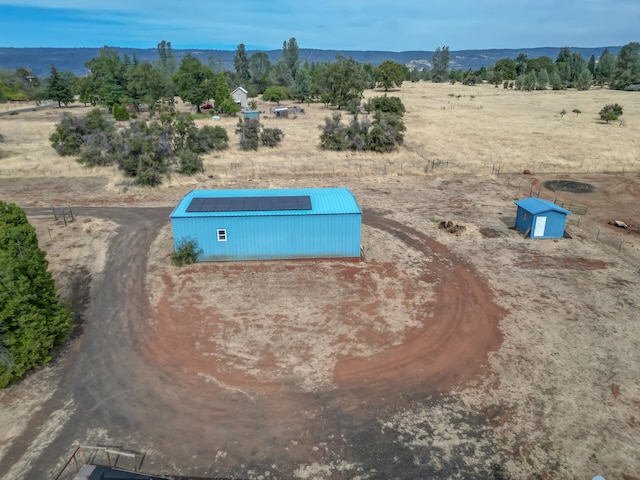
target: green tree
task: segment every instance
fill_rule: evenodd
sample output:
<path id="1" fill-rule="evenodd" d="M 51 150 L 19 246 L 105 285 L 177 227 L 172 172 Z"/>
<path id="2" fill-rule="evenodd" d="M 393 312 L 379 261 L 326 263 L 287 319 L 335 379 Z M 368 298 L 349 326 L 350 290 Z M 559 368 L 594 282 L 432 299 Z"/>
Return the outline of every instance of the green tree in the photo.
<path id="1" fill-rule="evenodd" d="M 589 60 L 587 67 L 592 76 L 592 78 L 595 77 L 596 71 L 596 63 L 595 56 L 592 54 Z"/>
<path id="2" fill-rule="evenodd" d="M 264 92 L 268 86 L 268 75 L 271 65 L 268 55 L 264 52 L 258 51 L 253 53 L 249 60 L 249 68 L 251 80 L 254 85 L 260 93 Z"/>
<path id="3" fill-rule="evenodd" d="M 165 90 L 166 86 L 161 74 L 151 63 L 145 61 L 131 68 L 128 73 L 127 89 L 128 95 L 132 102 L 137 112 L 140 103 L 145 103 L 152 111 L 165 94 Z"/>
<path id="4" fill-rule="evenodd" d="M 294 82 L 294 78 L 292 72 L 284 58 L 280 58 L 270 70 L 269 79 L 271 84 L 276 86 L 280 86 L 284 87 L 288 89 L 292 88 Z"/>
<path id="5" fill-rule="evenodd" d="M 527 55 L 523 53 L 519 53 L 515 60 L 516 66 L 516 73 L 518 76 L 523 75 L 527 73 L 528 59 Z"/>
<path id="6" fill-rule="evenodd" d="M 591 73 L 586 65 L 580 73 L 577 78 L 575 84 L 576 89 L 582 91 L 589 90 L 592 82 L 592 77 Z"/>
<path id="7" fill-rule="evenodd" d="M 517 77 L 516 68 L 516 64 L 515 60 L 509 58 L 505 58 L 497 61 L 494 67 L 495 79 L 497 83 L 499 83 L 504 80 L 515 80 Z"/>
<path id="8" fill-rule="evenodd" d="M 274 87 L 269 87 L 263 94 L 263 100 L 270 102 L 275 102 L 279 105 L 281 101 L 289 98 L 289 92 L 287 88 L 279 86 Z"/>
<path id="9" fill-rule="evenodd" d="M 326 103 L 336 106 L 340 108 L 354 102 L 359 102 L 362 97 L 364 89 L 364 75 L 360 63 L 352 59 L 337 55 L 336 61 L 328 65 L 320 81 L 325 94 Z"/>
<path id="10" fill-rule="evenodd" d="M 250 78 L 249 60 L 247 56 L 245 45 L 242 43 L 237 46 L 236 53 L 234 57 L 234 67 L 239 79 L 241 83 L 244 82 L 248 82 Z"/>
<path id="11" fill-rule="evenodd" d="M 39 249 L 36 233 L 28 221 L 24 212 L 15 204 L 0 202 L 0 353 L 2 357 L 0 364 L 0 388 L 7 386 L 33 368 L 50 360 L 51 349 L 65 339 L 71 325 L 70 312 L 57 300 L 57 293 L 51 273 L 47 269 L 48 264 L 44 252 Z"/>
<path id="12" fill-rule="evenodd" d="M 540 57 L 528 59 L 526 63 L 526 72 L 534 71 L 537 73 L 544 69 L 546 69 L 549 74 L 554 68 L 554 62 L 550 57 L 546 56 L 540 56 Z"/>
<path id="13" fill-rule="evenodd" d="M 616 56 L 605 49 L 605 51 L 600 57 L 598 62 L 596 66 L 596 83 L 600 85 L 610 84 L 613 80 L 615 74 L 616 68 Z"/>
<path id="14" fill-rule="evenodd" d="M 550 78 L 546 69 L 543 69 L 538 72 L 537 77 L 537 89 L 540 90 L 546 90 L 549 84 Z"/>
<path id="15" fill-rule="evenodd" d="M 54 65 L 51 65 L 51 74 L 48 80 L 46 92 L 47 97 L 58 102 L 59 108 L 63 103 L 66 107 L 70 103 L 74 101 L 74 97 L 70 80 L 59 73 L 56 69 Z"/>
<path id="16" fill-rule="evenodd" d="M 157 46 L 158 55 L 159 59 L 153 62 L 154 69 L 159 73 L 162 80 L 162 94 L 160 98 L 166 103 L 173 106 L 176 88 L 173 77 L 177 70 L 178 66 L 178 62 L 172 50 L 171 42 L 167 42 L 163 39 Z"/>
<path id="17" fill-rule="evenodd" d="M 538 82 L 536 73 L 533 71 L 525 75 L 521 75 L 521 77 L 525 77 L 524 78 L 521 84 L 522 84 L 522 89 L 529 91 L 535 90 L 537 87 Z"/>
<path id="18" fill-rule="evenodd" d="M 549 82 L 552 87 L 553 90 L 560 90 L 564 89 L 564 85 L 560 76 L 560 75 L 556 69 L 554 69 L 551 73 L 549 77 Z"/>
<path id="19" fill-rule="evenodd" d="M 288 68 L 291 74 L 291 78 L 295 78 L 295 75 L 299 66 L 299 48 L 295 37 L 293 37 L 287 42 L 283 42 L 282 57 L 285 64 Z"/>
<path id="20" fill-rule="evenodd" d="M 432 81 L 436 83 L 441 83 L 446 81 L 448 77 L 448 72 L 450 56 L 449 47 L 444 45 L 442 48 L 438 47 L 434 53 L 432 60 Z"/>
<path id="21" fill-rule="evenodd" d="M 394 62 L 390 60 L 386 60 L 375 69 L 375 79 L 378 86 L 382 87 L 385 91 L 396 86 L 400 87 L 405 79 L 405 70 L 404 65 Z"/>
<path id="22" fill-rule="evenodd" d="M 216 107 L 222 110 L 223 106 L 227 100 L 233 101 L 231 96 L 231 92 L 224 73 L 220 72 L 222 73 L 215 74 L 215 78 L 213 82 L 214 87 L 213 92 L 213 96 Z"/>
<path id="23" fill-rule="evenodd" d="M 611 86 L 616 89 L 623 89 L 631 85 L 640 83 L 640 43 L 636 42 L 632 42 L 623 46 L 618 53 L 617 62 L 614 78 Z"/>
<path id="24" fill-rule="evenodd" d="M 298 69 L 295 76 L 293 89 L 292 90 L 293 97 L 301 102 L 311 97 L 312 87 L 312 83 L 310 74 L 308 69 L 303 67 Z"/>
<path id="25" fill-rule="evenodd" d="M 90 87 L 97 92 L 98 103 L 106 107 L 111 110 L 114 105 L 126 101 L 127 95 L 127 61 L 121 59 L 118 53 L 114 48 L 108 47 L 104 47 L 99 50 L 98 56 L 84 63 L 89 72 L 89 76 L 93 85 Z"/>
<path id="26" fill-rule="evenodd" d="M 247 118 L 239 120 L 236 129 L 236 134 L 240 134 L 239 142 L 242 150 L 252 150 L 257 151 L 259 146 L 260 132 L 261 125 L 258 119 Z"/>
<path id="27" fill-rule="evenodd" d="M 197 58 L 188 55 L 183 58 L 177 71 L 174 77 L 174 81 L 178 89 L 178 94 L 182 100 L 196 106 L 199 114 L 200 110 L 200 105 L 211 97 L 214 92 L 213 72 L 207 67 L 200 62 Z M 217 92 L 217 81 L 215 89 Z"/>

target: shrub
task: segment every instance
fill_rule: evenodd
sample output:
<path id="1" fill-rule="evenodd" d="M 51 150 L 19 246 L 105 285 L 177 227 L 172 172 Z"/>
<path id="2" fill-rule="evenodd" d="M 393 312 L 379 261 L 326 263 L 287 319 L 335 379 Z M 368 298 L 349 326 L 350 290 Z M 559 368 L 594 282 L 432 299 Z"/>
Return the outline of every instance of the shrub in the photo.
<path id="1" fill-rule="evenodd" d="M 284 135 L 282 131 L 278 128 L 264 128 L 260 134 L 260 138 L 262 145 L 270 147 L 274 147 L 278 145 L 281 141 Z"/>
<path id="2" fill-rule="evenodd" d="M 342 151 L 349 148 L 349 141 L 347 133 L 347 127 L 341 123 L 341 115 L 335 112 L 332 117 L 326 117 L 324 126 L 319 127 L 322 131 L 320 139 L 321 147 L 328 150 Z"/>
<path id="3" fill-rule="evenodd" d="M 113 115 L 115 120 L 120 121 L 124 121 L 129 120 L 130 117 L 125 105 L 115 104 L 113 107 Z"/>
<path id="4" fill-rule="evenodd" d="M 601 119 L 609 123 L 609 121 L 614 121 L 618 119 L 623 113 L 623 109 L 620 105 L 616 103 L 617 104 L 609 104 L 604 106 L 599 113 Z"/>
<path id="5" fill-rule="evenodd" d="M 200 255 L 202 254 L 203 250 L 198 248 L 197 240 L 189 237 L 184 237 L 179 240 L 176 250 L 172 254 L 171 258 L 174 265 L 178 266 L 182 266 L 195 263 Z"/>
<path id="6" fill-rule="evenodd" d="M 374 97 L 365 102 L 364 107 L 367 112 L 371 112 L 380 111 L 386 113 L 392 113 L 401 116 L 403 116 L 405 112 L 405 106 L 399 97 L 389 97 L 385 95 L 381 97 Z"/>
<path id="7" fill-rule="evenodd" d="M 223 127 L 206 125 L 193 132 L 193 134 L 189 139 L 189 148 L 195 152 L 200 153 L 207 153 L 211 151 L 221 151 L 227 149 L 229 140 L 227 132 Z"/>
<path id="8" fill-rule="evenodd" d="M 191 150 L 185 149 L 180 150 L 176 151 L 176 156 L 178 160 L 178 169 L 179 173 L 190 176 L 203 171 L 203 162 L 197 153 Z"/>
<path id="9" fill-rule="evenodd" d="M 379 152 L 387 152 L 392 151 L 397 145 L 402 145 L 404 138 L 403 132 L 407 129 L 399 116 L 392 114 L 387 114 L 379 112 L 376 115 L 376 119 L 369 135 L 369 142 L 368 149 Z"/>
<path id="10" fill-rule="evenodd" d="M 236 133 L 240 135 L 240 145 L 243 150 L 258 150 L 259 144 L 260 124 L 258 119 L 252 119 L 249 118 L 245 119 L 240 119 L 236 128 Z"/>

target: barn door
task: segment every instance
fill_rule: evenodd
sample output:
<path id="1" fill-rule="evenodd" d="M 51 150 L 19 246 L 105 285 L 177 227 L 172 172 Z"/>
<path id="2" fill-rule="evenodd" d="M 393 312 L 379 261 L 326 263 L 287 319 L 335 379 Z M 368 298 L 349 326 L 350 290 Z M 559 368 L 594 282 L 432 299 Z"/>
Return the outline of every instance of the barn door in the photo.
<path id="1" fill-rule="evenodd" d="M 547 217 L 543 216 L 540 216 L 536 218 L 535 226 L 533 236 L 536 237 L 543 237 L 545 232 L 546 223 Z"/>

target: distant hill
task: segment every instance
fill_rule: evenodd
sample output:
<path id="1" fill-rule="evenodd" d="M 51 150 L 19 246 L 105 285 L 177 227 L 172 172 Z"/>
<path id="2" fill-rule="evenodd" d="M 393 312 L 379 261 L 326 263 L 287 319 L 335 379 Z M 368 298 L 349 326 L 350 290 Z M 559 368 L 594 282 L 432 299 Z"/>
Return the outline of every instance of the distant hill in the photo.
<path id="1" fill-rule="evenodd" d="M 83 63 L 98 55 L 99 48 L 14 48 L 0 47 L 0 69 L 11 70 L 18 68 L 30 68 L 33 74 L 39 77 L 49 77 L 51 64 L 55 65 L 58 71 L 69 71 L 79 76 L 84 75 L 86 71 Z M 300 57 L 301 61 L 318 62 L 334 61 L 337 54 L 352 58 L 360 62 L 366 62 L 378 65 L 387 59 L 411 66 L 430 67 L 434 51 L 408 51 L 400 52 L 378 51 L 354 51 L 307 49 L 300 48 Z M 556 59 L 560 47 L 542 47 L 538 48 L 470 50 L 450 51 L 451 69 L 478 69 L 483 66 L 488 67 L 503 58 L 516 58 L 521 52 L 531 58 L 546 56 Z M 221 50 L 173 49 L 174 53 L 179 59 L 188 54 L 198 58 L 205 63 L 211 58 L 224 69 L 233 69 L 233 59 L 235 51 Z M 122 57 L 126 54 L 133 58 L 134 53 L 140 61 L 152 61 L 158 58 L 157 49 L 141 49 L 114 47 Z M 579 52 L 588 60 L 592 54 L 598 59 L 605 47 L 589 48 L 578 48 L 570 47 L 571 52 Z M 273 63 L 282 56 L 281 50 L 266 51 Z M 610 52 L 616 54 L 621 46 L 607 46 Z M 254 51 L 247 51 L 249 57 Z"/>

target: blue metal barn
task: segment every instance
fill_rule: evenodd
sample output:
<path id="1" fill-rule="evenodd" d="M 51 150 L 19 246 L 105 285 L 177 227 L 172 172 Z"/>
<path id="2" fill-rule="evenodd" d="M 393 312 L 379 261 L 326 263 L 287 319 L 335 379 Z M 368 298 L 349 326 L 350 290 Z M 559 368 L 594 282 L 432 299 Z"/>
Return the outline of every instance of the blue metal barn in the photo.
<path id="1" fill-rule="evenodd" d="M 312 189 L 213 190 L 195 190 L 186 195 L 176 207 L 170 216 L 172 225 L 175 250 L 182 239 L 195 239 L 202 253 L 198 261 L 226 261 L 280 259 L 360 257 L 360 245 L 362 212 L 353 194 L 346 188 L 318 188 Z"/>
<path id="2" fill-rule="evenodd" d="M 518 206 L 516 220 L 516 228 L 523 233 L 526 237 L 538 239 L 541 238 L 563 238 L 566 218 L 571 212 L 559 206 L 552 202 L 532 197 L 514 202 Z"/>

